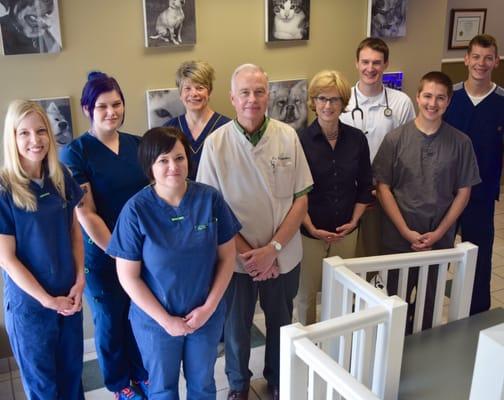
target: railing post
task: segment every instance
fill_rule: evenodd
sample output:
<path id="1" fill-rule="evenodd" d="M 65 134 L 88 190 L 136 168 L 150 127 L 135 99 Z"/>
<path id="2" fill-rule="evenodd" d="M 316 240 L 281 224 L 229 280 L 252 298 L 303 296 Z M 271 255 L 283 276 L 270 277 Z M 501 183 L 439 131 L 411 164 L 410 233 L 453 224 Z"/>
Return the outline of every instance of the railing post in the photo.
<path id="1" fill-rule="evenodd" d="M 302 400 L 306 399 L 308 383 L 308 367 L 295 353 L 294 344 L 294 340 L 305 335 L 300 323 L 290 325 L 281 327 L 280 334 L 280 400 Z"/>
<path id="2" fill-rule="evenodd" d="M 450 297 L 450 303 L 448 320 L 453 321 L 468 316 L 469 314 L 471 302 L 478 250 L 477 246 L 469 242 L 457 244 L 457 248 L 464 251 L 464 256 L 458 266 L 459 270 L 455 274 L 452 284 L 452 293 Z"/>

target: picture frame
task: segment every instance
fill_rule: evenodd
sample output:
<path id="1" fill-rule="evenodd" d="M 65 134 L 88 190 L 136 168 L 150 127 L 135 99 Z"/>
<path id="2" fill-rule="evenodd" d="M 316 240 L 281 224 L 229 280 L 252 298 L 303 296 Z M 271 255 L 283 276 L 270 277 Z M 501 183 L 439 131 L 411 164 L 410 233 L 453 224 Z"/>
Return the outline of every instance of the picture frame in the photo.
<path id="1" fill-rule="evenodd" d="M 308 107 L 307 103 L 308 97 L 308 83 L 306 79 L 292 79 L 290 80 L 278 80 L 269 82 L 269 98 L 267 114 L 270 117 L 286 123 L 299 133 L 308 126 Z"/>
<path id="2" fill-rule="evenodd" d="M 388 87 L 389 88 L 398 90 L 402 91 L 403 87 L 403 77 L 404 75 L 402 71 L 397 71 L 395 72 L 384 72 L 383 75 L 382 81 L 384 86 Z"/>
<path id="3" fill-rule="evenodd" d="M 487 10 L 485 7 L 480 9 L 452 9 L 450 17 L 450 27 L 449 34 L 448 49 L 467 49 L 470 41 L 475 36 L 485 32 L 486 16 Z"/>
<path id="4" fill-rule="evenodd" d="M 148 128 L 150 129 L 156 127 L 162 126 L 171 119 L 177 116 L 185 113 L 185 109 L 180 99 L 178 88 L 166 88 L 162 89 L 146 90 L 147 113 L 148 117 Z"/>
<path id="5" fill-rule="evenodd" d="M 195 0 L 143 0 L 144 20 L 144 31 L 145 47 L 149 48 L 154 47 L 170 47 L 191 46 L 196 44 L 196 28 L 195 5 Z"/>
<path id="6" fill-rule="evenodd" d="M 310 28 L 310 4 L 311 0 L 298 0 L 295 2 L 291 0 L 265 0 L 265 43 L 290 41 L 292 42 L 305 41 L 309 40 Z"/>
<path id="7" fill-rule="evenodd" d="M 368 17 L 367 36 L 383 38 L 391 38 L 406 37 L 406 20 L 408 4 L 407 0 L 391 0 L 387 1 L 377 0 L 368 0 Z"/>
<path id="8" fill-rule="evenodd" d="M 52 130 L 58 149 L 64 146 L 72 141 L 74 136 L 71 110 L 70 97 L 68 96 L 64 96 L 62 97 L 56 97 L 32 99 L 32 101 L 37 102 L 45 111 L 51 125 Z"/>
<path id="9" fill-rule="evenodd" d="M 62 47 L 60 20 L 58 0 L 45 1 L 35 0 L 31 3 L 21 2 L 11 2 L 10 7 L 6 7 L 6 3 L 2 1 L 3 9 L 1 10 L 0 24 L 1 44 L 2 54 L 7 55 L 57 53 L 61 51 Z"/>

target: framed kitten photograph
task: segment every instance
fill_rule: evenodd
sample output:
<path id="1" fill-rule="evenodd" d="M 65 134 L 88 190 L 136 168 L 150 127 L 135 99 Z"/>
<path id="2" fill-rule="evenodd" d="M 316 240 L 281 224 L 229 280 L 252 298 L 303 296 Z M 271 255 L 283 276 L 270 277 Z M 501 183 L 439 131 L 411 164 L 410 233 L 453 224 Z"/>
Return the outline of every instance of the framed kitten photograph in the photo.
<path id="1" fill-rule="evenodd" d="M 162 126 L 172 118 L 185 113 L 185 109 L 179 97 L 179 92 L 177 88 L 167 88 L 165 89 L 146 90 L 146 94 L 148 123 L 148 129 L 152 128 Z"/>
<path id="2" fill-rule="evenodd" d="M 194 45 L 196 42 L 195 0 L 143 0 L 144 20 L 145 47 L 175 47 L 187 45 Z"/>
<path id="3" fill-rule="evenodd" d="M 307 127 L 308 123 L 307 90 L 307 79 L 298 79 L 296 80 L 269 81 L 269 91 L 268 116 L 286 123 L 296 130 L 298 134 Z"/>
<path id="4" fill-rule="evenodd" d="M 406 37 L 406 24 L 407 0 L 369 0 L 368 9 L 368 36 L 387 38 Z"/>
<path id="5" fill-rule="evenodd" d="M 4 55 L 56 53 L 61 51 L 62 45 L 58 0 L 30 0 L 20 1 L 0 0 L 0 26 L 2 50 Z"/>
<path id="6" fill-rule="evenodd" d="M 266 42 L 290 41 L 302 41 L 309 40 L 309 36 L 310 0 L 265 0 L 265 11 L 266 15 L 265 28 L 265 38 Z"/>
<path id="7" fill-rule="evenodd" d="M 40 104 L 47 114 L 53 133 L 58 148 L 62 147 L 72 141 L 73 137 L 72 119 L 70 101 L 70 97 L 65 97 L 31 99 L 39 104 Z"/>

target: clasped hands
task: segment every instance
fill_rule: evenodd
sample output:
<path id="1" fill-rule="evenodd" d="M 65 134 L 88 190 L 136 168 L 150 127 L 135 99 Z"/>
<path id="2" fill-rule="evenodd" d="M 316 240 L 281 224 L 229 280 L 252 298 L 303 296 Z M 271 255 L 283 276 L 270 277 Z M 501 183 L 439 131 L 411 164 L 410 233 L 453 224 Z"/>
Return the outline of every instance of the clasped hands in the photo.
<path id="1" fill-rule="evenodd" d="M 409 230 L 402 235 L 411 245 L 411 249 L 414 251 L 424 251 L 431 250 L 433 246 L 442 236 L 442 234 L 436 230 L 429 232 L 421 234 L 418 231 Z"/>
<path id="2" fill-rule="evenodd" d="M 312 236 L 320 240 L 322 240 L 329 245 L 337 242 L 341 240 L 351 232 L 356 229 L 357 225 L 358 224 L 351 222 L 340 226 L 336 228 L 335 232 L 328 231 L 323 229 L 313 229 L 310 233 Z"/>
<path id="3" fill-rule="evenodd" d="M 277 253 L 271 244 L 266 244 L 268 245 L 259 248 L 250 250 L 240 254 L 238 256 L 243 263 L 245 271 L 253 278 L 253 281 L 263 281 L 269 279 L 274 279 L 278 277 L 280 273 L 279 267 L 276 259 Z"/>

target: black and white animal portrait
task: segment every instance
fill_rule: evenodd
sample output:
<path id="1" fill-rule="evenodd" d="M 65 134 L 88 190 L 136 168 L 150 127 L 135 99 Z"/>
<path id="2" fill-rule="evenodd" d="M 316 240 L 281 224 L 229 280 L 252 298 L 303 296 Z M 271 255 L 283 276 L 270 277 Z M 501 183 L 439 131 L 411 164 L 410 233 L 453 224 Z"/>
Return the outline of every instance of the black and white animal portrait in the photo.
<path id="1" fill-rule="evenodd" d="M 268 9 L 267 10 L 267 41 L 298 40 L 309 40 L 309 0 L 267 0 Z"/>
<path id="2" fill-rule="evenodd" d="M 195 43 L 195 23 L 194 0 L 144 0 L 144 9 L 146 33 L 146 47 L 178 46 Z"/>
<path id="3" fill-rule="evenodd" d="M 155 127 L 162 126 L 172 118 L 185 113 L 185 109 L 179 97 L 178 89 L 175 88 L 171 89 L 165 89 L 151 90 L 147 91 L 147 99 L 148 125 L 149 129 Z"/>
<path id="4" fill-rule="evenodd" d="M 61 97 L 59 98 L 36 99 L 35 101 L 39 103 L 46 112 L 53 132 L 54 137 L 58 147 L 61 147 L 71 142 L 73 138 L 72 121 L 71 114 L 70 101 L 70 97 Z"/>
<path id="5" fill-rule="evenodd" d="M 269 93 L 268 116 L 286 123 L 295 129 L 298 133 L 307 126 L 307 80 L 293 80 L 270 82 L 269 87 Z"/>
<path id="6" fill-rule="evenodd" d="M 60 30 L 58 4 L 57 0 L 1 0 L 4 15 L 0 19 L 0 24 L 4 54 L 8 55 L 38 53 L 53 53 L 61 51 L 61 34 Z"/>
<path id="7" fill-rule="evenodd" d="M 406 35 L 406 22 L 407 0 L 372 0 L 371 17 L 371 36 L 384 38 L 403 37 Z"/>

